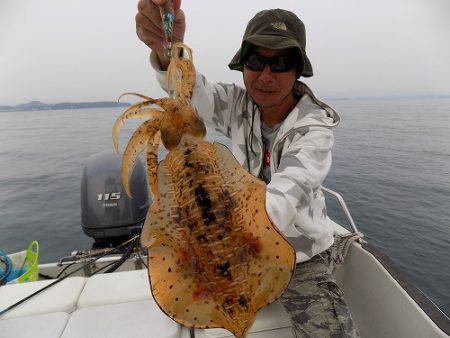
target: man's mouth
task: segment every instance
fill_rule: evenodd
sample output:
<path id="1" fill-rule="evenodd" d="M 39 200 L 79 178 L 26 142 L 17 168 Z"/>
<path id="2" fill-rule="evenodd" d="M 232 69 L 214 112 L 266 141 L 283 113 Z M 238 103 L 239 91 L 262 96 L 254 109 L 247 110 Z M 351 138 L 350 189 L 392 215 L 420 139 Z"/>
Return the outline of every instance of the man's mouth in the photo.
<path id="1" fill-rule="evenodd" d="M 273 90 L 262 89 L 256 88 L 257 90 L 258 91 L 264 94 L 268 94 L 275 93 L 275 91 Z"/>

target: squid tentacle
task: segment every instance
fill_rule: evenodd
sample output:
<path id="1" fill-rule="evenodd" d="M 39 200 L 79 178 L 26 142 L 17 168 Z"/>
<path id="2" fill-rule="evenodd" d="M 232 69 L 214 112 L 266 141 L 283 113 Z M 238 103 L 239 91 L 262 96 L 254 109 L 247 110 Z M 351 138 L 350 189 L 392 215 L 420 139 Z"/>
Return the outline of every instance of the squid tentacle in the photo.
<path id="1" fill-rule="evenodd" d="M 155 135 L 159 130 L 161 125 L 161 120 L 159 119 L 145 121 L 136 131 L 135 131 L 128 143 L 125 150 L 123 155 L 122 168 L 122 183 L 127 194 L 131 197 L 131 193 L 129 184 L 129 180 L 131 176 L 132 172 L 137 160 L 138 156 L 144 149 L 148 141 L 153 139 Z"/>
<path id="2" fill-rule="evenodd" d="M 173 82 L 173 88 L 172 97 L 182 105 L 189 105 L 192 95 L 196 76 L 192 61 L 192 50 L 186 45 L 180 42 L 174 44 L 172 48 L 174 49 L 173 55 L 167 71 L 166 82 L 167 91 L 171 93 L 171 87 Z M 180 58 L 179 53 L 179 48 L 187 53 L 187 58 Z"/>
<path id="3" fill-rule="evenodd" d="M 154 100 L 154 99 L 150 97 L 139 93 L 131 92 L 127 92 L 122 94 L 121 94 L 118 99 L 118 102 L 120 102 L 121 98 L 127 95 L 130 95 L 137 96 L 144 99 L 145 100 L 149 101 Z"/>
<path id="4" fill-rule="evenodd" d="M 126 95 L 133 95 L 144 99 L 146 101 L 142 102 L 139 102 L 129 107 L 126 111 L 135 108 L 135 107 L 145 103 L 148 104 L 154 104 L 159 106 L 165 110 L 172 109 L 176 105 L 173 99 L 169 98 L 162 98 L 154 99 L 148 96 L 138 93 L 130 92 L 128 92 L 121 95 L 118 100 L 120 101 L 121 98 Z"/>
<path id="5" fill-rule="evenodd" d="M 127 119 L 134 118 L 151 118 L 157 120 L 161 120 L 163 116 L 163 112 L 161 110 L 153 108 L 144 108 L 148 104 L 144 102 L 140 105 L 136 105 L 133 109 L 127 109 L 122 115 L 118 117 L 113 127 L 113 142 L 116 152 L 118 152 L 119 146 L 118 141 L 118 137 L 120 130 Z"/>
<path id="6" fill-rule="evenodd" d="M 158 153 L 158 149 L 161 141 L 160 134 L 160 130 L 154 135 L 153 139 L 149 139 L 146 150 L 147 160 L 146 158 L 147 164 L 147 171 L 148 183 L 153 197 L 154 199 L 158 195 L 157 180 Z"/>

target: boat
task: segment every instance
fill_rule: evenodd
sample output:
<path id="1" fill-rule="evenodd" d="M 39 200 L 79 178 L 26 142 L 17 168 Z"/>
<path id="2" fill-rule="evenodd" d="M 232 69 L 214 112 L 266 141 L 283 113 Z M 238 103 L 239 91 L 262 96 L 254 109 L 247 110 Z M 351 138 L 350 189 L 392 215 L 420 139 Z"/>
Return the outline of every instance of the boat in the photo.
<path id="1" fill-rule="evenodd" d="M 57 262 L 39 265 L 39 281 L 0 286 L 0 337 L 26 338 L 30 337 L 61 338 L 90 337 L 132 337 L 143 336 L 159 338 L 211 338 L 232 337 L 231 333 L 223 329 L 189 329 L 173 321 L 161 311 L 152 297 L 148 281 L 145 252 L 130 244 L 138 238 L 138 230 L 142 223 L 142 207 L 150 204 L 144 193 L 132 203 L 142 204 L 135 209 L 128 200 L 128 209 L 115 214 L 113 226 L 99 222 L 94 225 L 91 221 L 100 217 L 109 208 L 120 207 L 117 188 L 121 181 L 111 176 L 120 177 L 120 158 L 113 154 L 106 152 L 91 157 L 83 172 L 82 194 L 92 195 L 105 206 L 101 208 L 86 208 L 82 214 L 82 226 L 85 233 L 98 238 L 91 250 L 77 251 Z M 402 276 L 390 259 L 362 238 L 350 243 L 344 262 L 336 268 L 334 273 L 336 280 L 344 294 L 361 336 L 365 338 L 421 338 L 448 337 L 450 333 L 450 319 L 429 299 Z M 280 303 L 276 301 L 260 311 L 248 334 L 247 338 L 293 338 L 289 317 Z M 341 195 L 335 191 L 322 187 L 326 197 L 336 199 L 347 218 L 350 230 L 330 219 L 336 236 L 361 236 Z M 139 162 L 130 186 L 141 185 L 144 173 Z M 88 190 L 99 186 L 90 176 L 103 182 L 102 193 Z M 111 235 L 115 239 L 114 243 L 101 247 Z M 133 219 L 133 223 L 119 222 L 120 219 Z M 81 204 L 87 206 L 90 202 L 86 200 Z M 118 244 L 124 237 L 128 239 Z M 105 166 L 109 168 L 106 175 Z"/>

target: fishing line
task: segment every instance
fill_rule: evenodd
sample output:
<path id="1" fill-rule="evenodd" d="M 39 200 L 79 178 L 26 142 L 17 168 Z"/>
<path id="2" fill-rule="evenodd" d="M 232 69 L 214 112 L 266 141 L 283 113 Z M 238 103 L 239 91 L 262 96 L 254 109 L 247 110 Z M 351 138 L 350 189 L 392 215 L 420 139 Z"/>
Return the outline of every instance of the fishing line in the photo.
<path id="1" fill-rule="evenodd" d="M 69 264 L 63 268 L 60 272 L 56 277 L 56 279 L 60 278 L 67 269 L 75 264 L 75 262 L 70 264 Z"/>
<path id="2" fill-rule="evenodd" d="M 49 288 L 55 285 L 77 272 L 83 269 L 87 266 L 93 263 L 99 259 L 107 255 L 121 247 L 127 244 L 136 240 L 141 235 L 135 235 L 135 236 L 124 242 L 116 247 L 106 251 L 105 253 L 95 258 L 83 265 L 81 267 L 58 279 L 46 286 L 40 289 L 26 297 L 11 305 L 5 309 L 0 312 L 0 317 L 14 308 L 30 299 L 31 298 Z M 117 262 L 114 262 L 100 269 L 102 270 Z"/>
<path id="3" fill-rule="evenodd" d="M 137 251 L 137 255 L 143 265 L 148 269 L 148 265 L 146 264 L 139 251 Z"/>

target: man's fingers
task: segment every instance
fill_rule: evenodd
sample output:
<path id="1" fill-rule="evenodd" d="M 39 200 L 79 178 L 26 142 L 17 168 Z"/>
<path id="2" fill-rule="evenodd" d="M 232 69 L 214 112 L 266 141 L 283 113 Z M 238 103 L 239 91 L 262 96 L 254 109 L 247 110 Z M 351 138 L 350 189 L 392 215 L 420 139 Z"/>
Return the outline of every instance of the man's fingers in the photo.
<path id="1" fill-rule="evenodd" d="M 144 28 L 142 27 L 136 27 L 136 32 L 140 40 L 142 41 L 149 47 L 153 50 L 158 53 L 160 53 L 164 52 L 164 48 L 161 42 L 161 39 L 157 38 L 155 38 L 155 35 Z"/>
<path id="2" fill-rule="evenodd" d="M 182 9 L 180 9 L 175 12 L 174 20 L 174 24 L 178 25 L 182 24 L 184 27 L 185 23 L 185 15 Z"/>
<path id="3" fill-rule="evenodd" d="M 175 11 L 179 9 L 180 9 L 181 5 L 181 0 L 172 0 L 174 8 Z M 152 1 L 156 6 L 160 6 L 166 3 L 168 1 L 166 0 L 152 0 Z"/>
<path id="4" fill-rule="evenodd" d="M 180 9 L 176 12 L 174 20 L 174 27 L 173 36 L 174 40 L 178 41 L 182 41 L 184 40 L 185 26 L 185 17 L 184 12 Z"/>
<path id="5" fill-rule="evenodd" d="M 162 42 L 164 38 L 164 33 L 161 26 L 161 18 L 159 8 L 150 0 L 140 0 L 138 3 L 138 12 L 135 17 L 136 25 L 136 32 L 140 40 L 144 42 L 148 46 L 156 51 L 163 51 Z"/>
<path id="6" fill-rule="evenodd" d="M 155 24 L 156 26 L 160 26 L 161 24 L 161 16 L 159 8 L 150 0 L 140 0 L 138 4 L 138 13 L 140 13 L 144 16 L 148 18 L 148 20 Z"/>
<path id="7" fill-rule="evenodd" d="M 136 23 L 136 31 L 139 38 L 141 40 L 148 46 L 158 52 L 163 50 L 162 44 L 165 38 L 165 34 L 162 26 L 161 15 L 159 5 L 165 3 L 166 0 L 139 0 L 137 7 L 138 7 L 138 12 L 135 17 Z M 174 5 L 176 9 L 175 8 L 174 16 L 173 39 L 175 41 L 183 41 L 185 29 L 185 19 L 184 12 L 179 7 L 181 3 L 181 0 L 174 0 Z"/>
<path id="8" fill-rule="evenodd" d="M 159 25 L 155 23 L 150 20 L 145 16 L 142 13 L 138 12 L 135 18 L 137 27 L 141 27 L 157 36 L 157 37 L 164 38 L 164 33 L 162 29 Z"/>
<path id="9" fill-rule="evenodd" d="M 179 10 L 181 7 L 181 0 L 173 0 L 173 4 L 174 8 L 175 11 Z"/>

